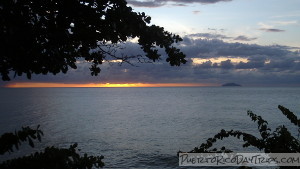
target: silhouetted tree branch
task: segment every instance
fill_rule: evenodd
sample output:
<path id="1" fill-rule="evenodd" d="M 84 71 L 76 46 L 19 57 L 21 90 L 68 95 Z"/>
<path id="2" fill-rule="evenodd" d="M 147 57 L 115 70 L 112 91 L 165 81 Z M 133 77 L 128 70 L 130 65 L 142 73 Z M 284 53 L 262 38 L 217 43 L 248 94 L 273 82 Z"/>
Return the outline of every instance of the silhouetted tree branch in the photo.
<path id="1" fill-rule="evenodd" d="M 0 71 L 3 80 L 10 80 L 10 72 L 15 72 L 15 76 L 20 76 L 25 73 L 30 80 L 32 74 L 65 73 L 71 68 L 76 69 L 76 60 L 82 58 L 91 63 L 90 71 L 92 75 L 97 75 L 101 72 L 99 66 L 105 60 L 120 58 L 110 49 L 117 48 L 116 44 L 122 43 L 128 40 L 128 38 L 137 38 L 140 46 L 150 60 L 155 61 L 159 59 L 161 55 L 157 48 L 164 48 L 167 55 L 167 61 L 173 66 L 177 66 L 186 63 L 185 56 L 181 51 L 171 45 L 183 40 L 180 37 L 164 30 L 164 28 L 154 25 L 150 25 L 151 18 L 143 13 L 139 13 L 133 12 L 132 8 L 128 6 L 125 0 L 30 0 L 2 0 L 0 4 Z M 133 57 L 124 56 L 121 60 L 127 61 Z"/>
<path id="2" fill-rule="evenodd" d="M 38 141 L 41 141 L 41 137 L 43 134 L 43 132 L 38 128 L 40 127 L 39 124 L 36 130 L 34 130 L 29 127 L 22 127 L 22 130 L 18 131 L 15 131 L 15 133 L 5 133 L 1 136 L 0 137 L 0 155 L 2 155 L 7 152 L 13 152 L 13 145 L 18 150 L 22 142 L 28 141 L 28 142 L 31 147 L 35 147 L 34 146 L 33 140 L 38 139 Z"/>
<path id="3" fill-rule="evenodd" d="M 223 129 L 213 137 L 206 140 L 206 142 L 201 144 L 199 147 L 195 147 L 190 153 L 214 153 L 218 152 L 219 153 L 223 152 L 228 153 L 233 151 L 224 147 L 220 149 L 212 148 L 214 143 L 215 143 L 219 140 L 230 137 L 234 137 L 238 139 L 242 139 L 244 142 L 243 147 L 247 147 L 252 146 L 257 148 L 267 153 L 300 153 L 300 144 L 299 137 L 296 139 L 284 125 L 277 127 L 272 133 L 270 128 L 268 128 L 268 122 L 255 114 L 251 111 L 246 112 L 254 122 L 257 122 L 259 132 L 261 137 L 259 138 L 247 133 L 235 130 L 226 131 Z M 283 106 L 279 105 L 278 107 L 282 112 L 291 122 L 293 124 L 300 128 L 299 121 L 296 115 Z M 177 152 L 180 153 L 181 151 Z"/>

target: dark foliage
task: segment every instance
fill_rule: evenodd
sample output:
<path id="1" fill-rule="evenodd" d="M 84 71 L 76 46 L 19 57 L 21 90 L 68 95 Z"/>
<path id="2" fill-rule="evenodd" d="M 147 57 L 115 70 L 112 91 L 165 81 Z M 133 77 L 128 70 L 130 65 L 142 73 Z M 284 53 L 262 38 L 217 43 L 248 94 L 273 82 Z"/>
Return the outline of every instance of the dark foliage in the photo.
<path id="1" fill-rule="evenodd" d="M 300 127 L 300 118 L 299 120 L 295 114 L 288 109 L 280 105 L 278 107 L 282 112 L 291 122 L 292 123 L 297 126 Z"/>
<path id="2" fill-rule="evenodd" d="M 24 156 L 19 158 L 8 160 L 0 163 L 0 168 L 3 169 L 21 169 L 19 168 L 26 169 L 91 169 L 92 167 L 101 168 L 104 166 L 104 163 L 102 162 L 103 156 L 88 156 L 86 153 L 82 156 L 76 152 L 77 144 L 72 144 L 68 149 L 62 148 L 48 147 L 42 152 L 37 152 L 28 156 Z M 34 148 L 34 144 L 32 140 L 39 139 L 37 140 L 41 141 L 41 135 L 43 135 L 42 131 L 38 129 L 34 130 L 28 127 L 23 127 L 22 130 L 14 133 L 7 133 L 3 134 L 0 138 L 0 151 L 2 155 L 7 152 L 13 152 L 13 145 L 18 149 L 22 142 L 28 141 L 30 146 Z"/>
<path id="3" fill-rule="evenodd" d="M 0 138 L 0 155 L 2 155 L 7 152 L 13 152 L 13 147 L 14 145 L 16 149 L 18 149 L 22 142 L 28 141 L 28 142 L 31 147 L 35 147 L 34 146 L 33 140 L 37 139 L 40 141 L 41 141 L 41 137 L 43 134 L 44 133 L 40 130 L 39 129 L 39 125 L 36 130 L 34 130 L 28 127 L 22 127 L 22 130 L 18 131 L 15 131 L 15 133 L 4 133 Z"/>
<path id="4" fill-rule="evenodd" d="M 272 132 L 270 128 L 268 128 L 268 122 L 261 117 L 257 115 L 250 111 L 246 112 L 254 122 L 257 122 L 258 128 L 260 134 L 259 138 L 247 133 L 241 131 L 235 130 L 226 131 L 223 129 L 213 137 L 206 140 L 206 143 L 202 143 L 199 147 L 195 147 L 190 153 L 208 153 L 223 152 L 228 153 L 233 151 L 224 147 L 220 148 L 222 149 L 212 148 L 213 144 L 219 140 L 223 140 L 224 138 L 233 137 L 240 139 L 244 141 L 243 147 L 247 147 L 252 146 L 257 148 L 267 153 L 300 153 L 300 147 L 299 134 L 297 139 L 295 138 L 284 125 L 278 127 Z M 293 124 L 299 127 L 300 122 L 296 115 L 288 109 L 284 107 L 279 105 L 278 107 L 282 112 L 291 122 Z"/>
<path id="5" fill-rule="evenodd" d="M 115 59 L 120 59 L 126 62 L 131 58 L 140 57 L 138 56 L 116 56 L 116 49 L 120 47 L 118 44 L 123 43 L 130 38 L 138 38 L 138 43 L 149 59 L 153 61 L 160 59 L 157 47 L 164 48 L 168 56 L 166 60 L 173 66 L 178 66 L 182 63 L 186 63 L 185 56 L 181 51 L 171 45 L 183 40 L 179 36 L 168 32 L 162 27 L 150 25 L 151 18 L 143 13 L 134 13 L 132 8 L 127 6 L 126 0 L 1 0 L 0 5 L 0 71 L 3 80 L 10 80 L 9 72 L 15 72 L 15 76 L 25 74 L 30 79 L 32 74 L 56 74 L 61 72 L 66 73 L 69 68 L 77 69 L 76 61 L 81 58 L 91 63 L 91 75 L 97 75 L 101 72 L 99 66 L 104 60 Z"/>

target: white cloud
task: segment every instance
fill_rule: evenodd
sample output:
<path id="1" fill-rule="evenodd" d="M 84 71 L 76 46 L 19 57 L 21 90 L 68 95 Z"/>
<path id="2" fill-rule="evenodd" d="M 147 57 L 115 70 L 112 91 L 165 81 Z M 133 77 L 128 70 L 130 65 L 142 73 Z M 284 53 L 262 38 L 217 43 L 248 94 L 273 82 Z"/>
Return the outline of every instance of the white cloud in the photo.
<path id="1" fill-rule="evenodd" d="M 271 23 L 275 24 L 276 25 L 281 25 L 285 26 L 290 25 L 295 25 L 299 24 L 299 21 L 295 20 L 291 20 L 287 21 L 272 21 Z"/>

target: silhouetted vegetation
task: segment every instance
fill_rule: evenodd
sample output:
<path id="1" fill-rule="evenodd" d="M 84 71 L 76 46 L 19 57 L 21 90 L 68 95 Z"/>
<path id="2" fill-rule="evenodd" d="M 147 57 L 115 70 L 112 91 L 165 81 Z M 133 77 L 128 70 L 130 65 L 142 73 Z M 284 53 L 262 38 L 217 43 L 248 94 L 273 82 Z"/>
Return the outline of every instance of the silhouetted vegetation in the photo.
<path id="1" fill-rule="evenodd" d="M 291 122 L 293 124 L 299 128 L 298 131 L 299 132 L 297 138 L 293 136 L 289 130 L 283 125 L 277 127 L 273 132 L 268 126 L 268 122 L 261 117 L 255 114 L 251 111 L 248 111 L 247 114 L 251 119 L 253 121 L 257 123 L 260 136 L 261 137 L 257 137 L 251 134 L 237 130 L 233 130 L 227 131 L 223 129 L 213 137 L 208 139 L 198 147 L 196 147 L 188 153 L 219 153 L 223 152 L 228 153 L 232 152 L 232 150 L 226 148 L 225 146 L 219 149 L 212 147 L 218 140 L 222 140 L 229 137 L 234 137 L 240 139 L 244 141 L 243 147 L 253 146 L 266 153 L 300 153 L 300 143 L 299 139 L 300 129 L 300 121 L 295 114 L 288 109 L 280 105 L 278 107 L 281 111 Z"/>
<path id="2" fill-rule="evenodd" d="M 85 169 L 90 169 L 93 167 L 99 168 L 104 166 L 104 163 L 102 162 L 103 156 L 89 156 L 85 153 L 82 157 L 76 150 L 77 144 L 72 144 L 68 149 L 64 148 L 47 147 L 43 152 L 37 152 L 30 155 L 17 158 L 5 161 L 0 164 L 0 169 L 18 169 L 22 168 L 39 169 Z M 19 131 L 15 131 L 15 133 L 4 133 L 0 138 L 0 155 L 4 155 L 6 153 L 13 153 L 13 146 L 18 150 L 22 142 L 28 142 L 31 147 L 35 147 L 34 146 L 33 140 L 41 141 L 41 137 L 43 133 L 38 126 L 36 130 L 34 130 L 29 127 L 24 127 Z"/>
<path id="3" fill-rule="evenodd" d="M 90 71 L 92 75 L 97 75 L 101 72 L 99 66 L 104 60 L 118 59 L 128 63 L 129 59 L 143 57 L 140 55 L 133 56 L 121 55 L 116 55 L 116 50 L 122 48 L 118 44 L 123 43 L 130 38 L 137 38 L 140 46 L 150 60 L 155 61 L 161 59 L 157 47 L 164 48 L 167 55 L 166 61 L 173 65 L 179 66 L 182 63 L 186 63 L 185 56 L 179 49 L 171 45 L 183 40 L 178 36 L 166 31 L 161 27 L 154 25 L 150 25 L 151 17 L 141 13 L 133 12 L 132 8 L 128 6 L 126 0 L 23 0 L 2 0 L 0 4 L 0 71 L 3 80 L 10 80 L 10 72 L 14 72 L 18 77 L 25 73 L 30 80 L 32 74 L 65 73 L 71 68 L 76 69 L 76 61 L 81 58 L 91 63 Z"/>
<path id="4" fill-rule="evenodd" d="M 22 142 L 28 141 L 28 142 L 31 147 L 35 147 L 34 146 L 33 140 L 38 139 L 38 141 L 41 141 L 41 137 L 43 134 L 44 133 L 40 130 L 39 129 L 40 126 L 38 126 L 36 130 L 34 130 L 29 127 L 22 127 L 22 130 L 18 131 L 15 131 L 15 133 L 4 133 L 0 138 L 0 155 L 2 155 L 7 152 L 13 152 L 13 147 L 14 145 L 16 149 L 18 149 Z"/>

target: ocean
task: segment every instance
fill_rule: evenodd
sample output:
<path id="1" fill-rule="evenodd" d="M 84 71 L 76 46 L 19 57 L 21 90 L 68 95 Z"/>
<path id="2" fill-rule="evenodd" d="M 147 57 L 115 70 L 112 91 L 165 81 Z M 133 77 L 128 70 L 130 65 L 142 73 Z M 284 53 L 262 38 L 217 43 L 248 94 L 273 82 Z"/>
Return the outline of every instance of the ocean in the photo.
<path id="1" fill-rule="evenodd" d="M 280 125 L 285 125 L 296 135 L 298 129 L 290 125 L 290 123 L 276 106 L 282 105 L 300 116 L 300 88 L 248 87 L 177 87 L 165 88 L 0 88 L 0 134 L 21 129 L 22 126 L 30 126 L 34 128 L 40 124 L 44 135 L 41 143 L 35 142 L 36 147 L 32 149 L 24 143 L 18 151 L 0 156 L 0 160 L 18 156 L 41 150 L 47 146 L 67 147 L 76 142 L 81 153 L 87 153 L 91 155 L 104 155 L 105 168 L 178 168 L 177 151 L 189 151 L 202 143 L 208 138 L 213 136 L 222 129 L 230 130 L 234 129 L 250 133 L 258 136 L 257 125 L 246 115 L 249 109 L 269 122 L 269 126 L 273 129 Z M 233 137 L 217 143 L 216 146 L 224 145 L 228 148 L 240 152 L 260 152 L 254 148 L 242 148 L 242 142 Z"/>

